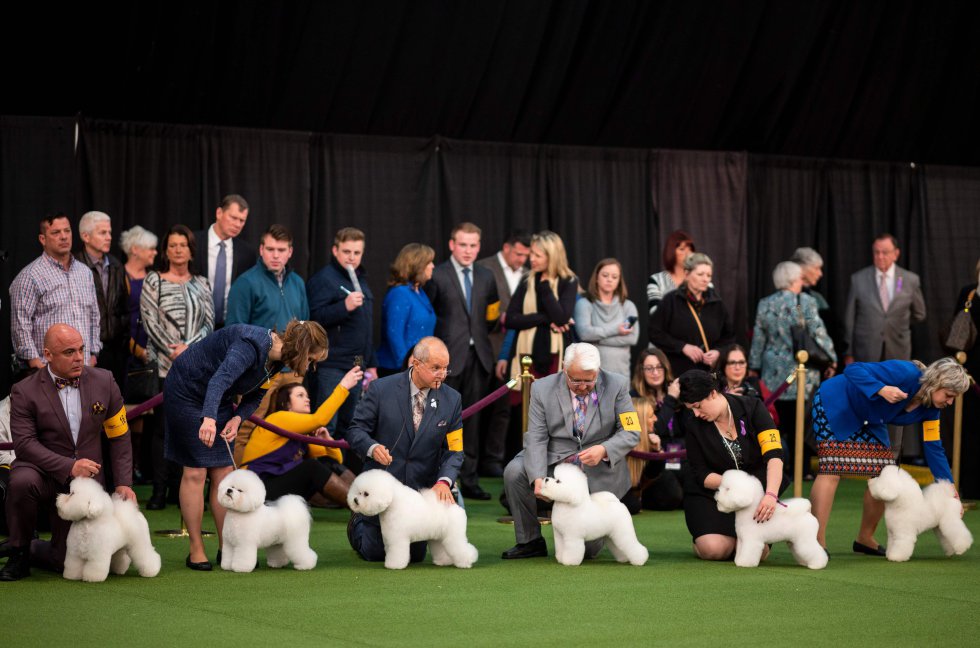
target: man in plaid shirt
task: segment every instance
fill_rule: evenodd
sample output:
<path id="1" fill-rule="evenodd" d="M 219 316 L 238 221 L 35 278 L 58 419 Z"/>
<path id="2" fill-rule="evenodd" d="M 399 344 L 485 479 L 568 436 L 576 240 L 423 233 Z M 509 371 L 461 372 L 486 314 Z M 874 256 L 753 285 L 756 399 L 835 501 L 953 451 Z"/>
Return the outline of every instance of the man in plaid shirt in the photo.
<path id="1" fill-rule="evenodd" d="M 78 330 L 83 336 L 84 346 L 92 367 L 101 348 L 100 329 L 100 315 L 91 270 L 71 255 L 72 231 L 68 218 L 63 212 L 41 218 L 39 239 L 44 252 L 20 272 L 10 286 L 11 308 L 11 332 L 15 354 L 23 370 L 39 369 L 45 366 L 42 351 L 45 332 L 55 323 L 64 323 Z"/>

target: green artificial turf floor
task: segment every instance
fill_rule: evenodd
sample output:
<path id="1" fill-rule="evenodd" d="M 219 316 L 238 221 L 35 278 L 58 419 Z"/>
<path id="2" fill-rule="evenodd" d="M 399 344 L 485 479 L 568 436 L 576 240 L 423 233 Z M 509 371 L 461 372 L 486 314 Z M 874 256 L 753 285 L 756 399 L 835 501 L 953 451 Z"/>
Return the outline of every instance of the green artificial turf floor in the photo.
<path id="1" fill-rule="evenodd" d="M 480 561 L 470 570 L 434 567 L 430 561 L 398 572 L 360 561 L 348 547 L 345 531 L 347 515 L 344 511 L 315 509 L 311 544 L 320 556 L 317 568 L 310 573 L 261 567 L 251 574 L 193 572 L 185 568 L 186 540 L 153 539 L 164 560 L 159 577 L 113 576 L 100 585 L 71 582 L 35 569 L 32 577 L 16 583 L 0 583 L 0 625 L 2 646 L 406 646 L 649 646 L 980 646 L 980 546 L 974 546 L 965 556 L 946 559 L 932 534 L 922 535 L 912 561 L 901 564 L 852 554 L 849 548 L 859 521 L 864 482 L 842 480 L 829 529 L 830 565 L 820 572 L 796 566 L 784 544 L 776 546 L 770 559 L 756 570 L 700 561 L 692 556 L 682 512 L 645 512 L 633 518 L 641 541 L 650 548 L 651 558 L 644 568 L 617 564 L 606 551 L 579 567 L 562 567 L 551 558 L 503 562 L 499 554 L 514 543 L 513 529 L 495 521 L 503 511 L 495 501 L 468 503 L 470 540 L 480 549 Z M 178 526 L 176 506 L 147 514 L 151 530 Z M 980 535 L 980 512 L 973 510 L 965 518 L 975 536 Z M 484 480 L 484 487 L 499 495 L 501 480 Z M 545 526 L 549 550 L 553 550 L 550 528 Z M 217 541 L 211 538 L 208 550 L 213 557 Z M 149 494 L 138 488 L 141 501 Z"/>

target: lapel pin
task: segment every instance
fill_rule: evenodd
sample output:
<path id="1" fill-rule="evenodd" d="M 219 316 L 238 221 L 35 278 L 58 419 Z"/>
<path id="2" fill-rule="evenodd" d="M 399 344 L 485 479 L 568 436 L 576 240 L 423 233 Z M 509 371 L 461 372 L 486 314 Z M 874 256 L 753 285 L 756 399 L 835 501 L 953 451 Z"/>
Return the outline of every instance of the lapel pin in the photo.
<path id="1" fill-rule="evenodd" d="M 106 412 L 106 408 L 104 404 L 100 401 L 96 401 L 92 406 L 92 410 L 94 414 L 99 415 L 97 414 L 102 414 Z"/>
<path id="2" fill-rule="evenodd" d="M 430 401 L 430 407 L 434 409 L 437 409 L 437 403 L 436 399 L 432 398 Z"/>

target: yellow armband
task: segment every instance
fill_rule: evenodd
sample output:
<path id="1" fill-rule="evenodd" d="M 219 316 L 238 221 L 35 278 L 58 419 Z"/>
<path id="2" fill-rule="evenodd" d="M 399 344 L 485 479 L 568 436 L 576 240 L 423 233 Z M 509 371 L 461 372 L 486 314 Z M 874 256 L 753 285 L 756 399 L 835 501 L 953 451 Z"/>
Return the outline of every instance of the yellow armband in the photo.
<path id="1" fill-rule="evenodd" d="M 620 413 L 619 419 L 623 429 L 627 431 L 641 432 L 638 415 L 635 411 Z"/>
<path id="2" fill-rule="evenodd" d="M 940 441 L 940 424 L 939 420 L 923 421 L 923 442 Z"/>
<path id="3" fill-rule="evenodd" d="M 757 437 L 763 455 L 773 450 L 782 449 L 780 438 L 780 434 L 778 429 L 769 429 L 758 434 Z"/>
<path id="4" fill-rule="evenodd" d="M 114 438 L 125 434 L 129 430 L 126 414 L 125 407 L 123 407 L 112 417 L 104 421 L 103 426 L 105 432 L 108 438 Z"/>
<path id="5" fill-rule="evenodd" d="M 448 449 L 453 452 L 459 452 L 463 450 L 463 432 L 462 427 L 446 434 Z"/>
<path id="6" fill-rule="evenodd" d="M 501 302 L 497 301 L 490 304 L 486 307 L 485 316 L 486 319 L 489 323 L 498 319 L 500 314 L 500 303 Z"/>

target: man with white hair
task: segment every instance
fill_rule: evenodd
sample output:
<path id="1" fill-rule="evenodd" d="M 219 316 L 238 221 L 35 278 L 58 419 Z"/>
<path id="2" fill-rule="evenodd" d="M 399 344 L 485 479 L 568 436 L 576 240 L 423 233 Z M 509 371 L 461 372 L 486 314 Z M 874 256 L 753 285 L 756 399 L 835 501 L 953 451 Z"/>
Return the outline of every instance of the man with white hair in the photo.
<path id="1" fill-rule="evenodd" d="M 89 211 L 82 216 L 78 224 L 79 234 L 85 246 L 73 255 L 91 270 L 93 278 L 100 319 L 100 338 L 102 347 L 98 357 L 98 365 L 112 372 L 117 385 L 124 385 L 129 335 L 129 321 L 124 267 L 118 259 L 109 253 L 112 241 L 111 221 L 109 215 L 100 211 Z"/>
<path id="2" fill-rule="evenodd" d="M 601 370 L 598 348 L 590 344 L 577 342 L 564 351 L 563 370 L 535 382 L 532 386 L 528 423 L 523 449 L 504 469 L 504 486 L 513 517 L 517 544 L 502 555 L 505 560 L 547 556 L 547 547 L 538 524 L 536 498 L 546 501 L 540 490 L 544 478 L 552 474 L 555 466 L 563 461 L 580 464 L 588 479 L 590 492 L 610 491 L 620 498 L 630 489 L 630 476 L 625 456 L 638 444 L 640 429 L 639 420 L 629 394 L 628 380 L 624 377 Z M 601 544 L 589 544 L 586 554 L 594 556 Z"/>

